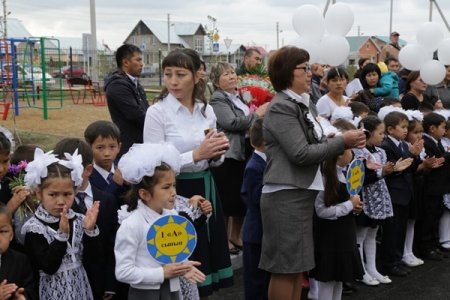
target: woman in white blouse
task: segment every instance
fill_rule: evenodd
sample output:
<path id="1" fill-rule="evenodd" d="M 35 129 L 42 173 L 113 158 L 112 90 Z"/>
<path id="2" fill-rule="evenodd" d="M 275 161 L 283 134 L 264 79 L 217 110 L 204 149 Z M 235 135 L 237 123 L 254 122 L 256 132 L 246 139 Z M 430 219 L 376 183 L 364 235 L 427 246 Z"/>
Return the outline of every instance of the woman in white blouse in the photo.
<path id="1" fill-rule="evenodd" d="M 248 131 L 255 120 L 264 116 L 265 111 L 268 103 L 257 108 L 255 112 L 251 113 L 249 107 L 242 101 L 237 90 L 237 76 L 233 67 L 229 64 L 225 62 L 217 62 L 211 69 L 210 78 L 214 88 L 210 103 L 217 117 L 217 121 L 218 131 L 224 132 L 229 140 L 230 147 L 225 154 L 225 162 L 220 166 L 212 170 L 219 190 L 220 199 L 223 207 L 225 216 L 228 217 L 229 225 L 229 245 L 230 254 L 237 254 L 242 247 L 242 241 L 240 234 L 246 209 L 244 204 L 241 199 L 240 193 L 246 161 L 250 157 L 252 150 L 249 140 Z"/>
<path id="2" fill-rule="evenodd" d="M 209 167 L 220 165 L 224 159 L 224 153 L 229 149 L 229 143 L 224 134 L 216 132 L 216 117 L 211 107 L 207 103 L 198 84 L 201 61 L 197 54 L 189 49 L 177 49 L 169 53 L 162 63 L 165 87 L 155 104 L 150 107 L 147 112 L 144 127 L 143 142 L 168 142 L 173 144 L 181 154 L 182 165 L 181 172 L 177 177 L 177 194 L 189 198 L 194 195 L 201 195 L 213 203 L 213 212 L 208 224 L 197 230 L 198 239 L 196 248 L 191 259 L 200 261 L 202 265 L 198 268 L 207 276 L 205 282 L 198 285 L 200 296 L 207 297 L 220 287 L 227 287 L 232 285 L 233 272 L 227 246 L 227 238 L 222 208 L 220 201 L 216 201 L 216 188 Z"/>

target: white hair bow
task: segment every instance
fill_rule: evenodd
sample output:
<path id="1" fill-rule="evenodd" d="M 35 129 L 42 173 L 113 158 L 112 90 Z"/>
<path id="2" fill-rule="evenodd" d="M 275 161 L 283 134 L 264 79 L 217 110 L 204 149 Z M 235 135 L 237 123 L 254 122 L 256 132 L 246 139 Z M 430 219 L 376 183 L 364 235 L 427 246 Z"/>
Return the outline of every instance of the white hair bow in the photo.
<path id="1" fill-rule="evenodd" d="M 135 144 L 130 148 L 128 152 L 123 155 L 118 163 L 118 167 L 122 174 L 124 180 L 133 184 L 138 184 L 144 176 L 153 176 L 156 167 L 160 166 L 163 162 L 169 165 L 177 174 L 181 167 L 181 156 L 177 149 L 172 144 L 157 144 L 145 143 L 143 144 Z"/>
<path id="2" fill-rule="evenodd" d="M 65 157 L 65 160 L 59 160 L 59 164 L 60 164 L 70 169 L 72 169 L 71 174 L 71 178 L 74 183 L 77 187 L 81 185 L 83 180 L 82 175 L 84 168 L 82 164 L 82 158 L 81 154 L 78 154 L 78 149 L 76 149 L 72 155 L 68 153 L 64 153 Z"/>
<path id="3" fill-rule="evenodd" d="M 56 156 L 56 155 L 52 153 L 54 151 L 50 151 L 46 153 L 40 148 L 35 149 L 34 157 L 33 161 L 28 163 L 26 169 L 25 168 L 26 173 L 24 179 L 26 186 L 33 188 L 41 183 L 41 178 L 45 178 L 48 174 L 47 167 L 53 163 L 60 161 Z"/>
<path id="4" fill-rule="evenodd" d="M 66 160 L 61 160 L 57 158 L 53 151 L 50 151 L 46 153 L 40 148 L 36 148 L 33 161 L 29 162 L 25 170 L 26 172 L 24 179 L 26 186 L 33 188 L 41 184 L 41 179 L 48 177 L 48 166 L 56 162 L 72 170 L 71 173 L 71 178 L 75 185 L 76 186 L 80 186 L 82 182 L 82 173 L 84 169 L 82 163 L 82 156 L 78 153 L 78 149 L 76 149 L 72 156 L 71 154 L 65 153 Z"/>

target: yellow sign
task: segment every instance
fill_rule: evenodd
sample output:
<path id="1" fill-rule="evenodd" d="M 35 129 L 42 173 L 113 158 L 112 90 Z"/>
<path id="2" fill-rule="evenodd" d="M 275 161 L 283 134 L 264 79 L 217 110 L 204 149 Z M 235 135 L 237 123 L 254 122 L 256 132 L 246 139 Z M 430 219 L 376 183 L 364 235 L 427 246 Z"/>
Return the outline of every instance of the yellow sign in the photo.
<path id="1" fill-rule="evenodd" d="M 354 159 L 350 164 L 347 171 L 347 190 L 350 195 L 350 196 L 354 196 L 358 194 L 361 190 L 364 182 L 365 174 L 365 170 L 364 165 L 362 161 L 358 159 Z"/>
<path id="2" fill-rule="evenodd" d="M 218 33 L 216 33 L 213 35 L 213 39 L 216 43 L 218 41 L 220 37 L 219 37 Z"/>
<path id="3" fill-rule="evenodd" d="M 148 232 L 147 237 L 147 247 L 149 252 L 154 259 L 163 264 L 181 262 L 189 258 L 195 248 L 196 242 L 196 234 L 194 226 L 184 217 L 176 215 L 172 215 L 159 218 L 153 223 Z"/>

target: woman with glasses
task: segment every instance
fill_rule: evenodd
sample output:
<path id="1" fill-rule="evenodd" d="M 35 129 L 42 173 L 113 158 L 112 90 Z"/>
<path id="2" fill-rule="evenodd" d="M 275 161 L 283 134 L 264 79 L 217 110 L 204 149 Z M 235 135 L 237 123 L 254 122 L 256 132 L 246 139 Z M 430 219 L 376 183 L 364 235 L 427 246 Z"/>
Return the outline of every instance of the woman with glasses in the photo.
<path id="1" fill-rule="evenodd" d="M 432 108 L 437 109 L 442 109 L 443 107 L 441 100 L 434 98 L 429 97 L 428 95 L 424 94 L 427 88 L 427 84 L 421 79 L 419 71 L 412 71 L 408 76 L 405 83 L 407 92 L 401 100 L 402 108 L 406 110 L 417 110 L 423 107 L 429 107 L 432 111 Z"/>
<path id="2" fill-rule="evenodd" d="M 331 116 L 335 108 L 341 106 L 347 106 L 349 101 L 348 97 L 344 95 L 345 91 L 348 81 L 348 75 L 345 70 L 341 67 L 333 67 L 328 71 L 326 78 L 327 85 L 329 92 L 320 98 L 316 104 L 318 112 L 320 116 L 325 118 L 330 119 Z"/>
<path id="3" fill-rule="evenodd" d="M 266 144 L 267 165 L 264 176 L 264 185 L 261 198 L 261 209 L 263 228 L 263 234 L 261 258 L 259 267 L 271 273 L 268 295 L 270 299 L 300 299 L 302 284 L 302 272 L 314 269 L 314 251 L 312 229 L 312 223 L 314 203 L 317 193 L 323 189 L 323 181 L 319 166 L 321 162 L 339 155 L 346 149 L 365 146 L 365 134 L 360 130 L 350 130 L 338 137 L 326 138 L 317 120 L 317 111 L 308 94 L 311 82 L 311 70 L 308 64 L 309 54 L 304 50 L 289 45 L 278 50 L 270 57 L 268 67 L 269 75 L 274 88 L 277 93 L 267 108 L 263 123 L 263 131 Z"/>

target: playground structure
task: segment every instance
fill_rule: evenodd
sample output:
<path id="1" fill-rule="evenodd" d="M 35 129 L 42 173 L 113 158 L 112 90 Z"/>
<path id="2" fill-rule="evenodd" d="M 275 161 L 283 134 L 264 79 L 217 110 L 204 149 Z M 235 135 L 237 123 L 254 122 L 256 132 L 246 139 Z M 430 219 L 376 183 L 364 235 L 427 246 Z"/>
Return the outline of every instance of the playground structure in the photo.
<path id="1" fill-rule="evenodd" d="M 61 53 L 58 39 L 41 37 L 37 38 L 33 38 L 20 39 L 12 38 L 5 40 L 0 40 L 0 82 L 4 111 L 3 117 L 7 117 L 8 109 L 13 109 L 15 116 L 18 116 L 21 108 L 34 108 L 43 110 L 43 119 L 48 120 L 48 109 L 61 109 L 63 105 L 63 94 L 62 81 L 53 79 L 47 72 L 49 66 L 61 69 Z"/>

